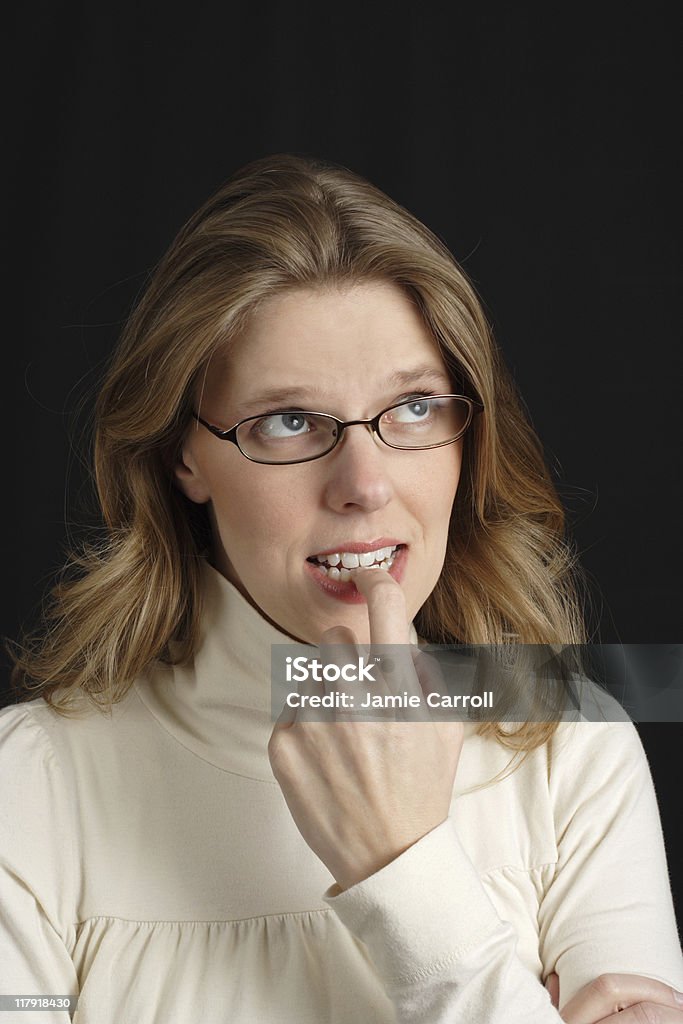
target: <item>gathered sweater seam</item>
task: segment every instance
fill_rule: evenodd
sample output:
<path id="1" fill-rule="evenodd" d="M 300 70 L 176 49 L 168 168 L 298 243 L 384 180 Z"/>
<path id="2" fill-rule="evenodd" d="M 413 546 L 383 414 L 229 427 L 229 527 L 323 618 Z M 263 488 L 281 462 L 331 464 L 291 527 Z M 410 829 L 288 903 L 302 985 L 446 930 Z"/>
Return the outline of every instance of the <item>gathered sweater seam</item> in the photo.
<path id="1" fill-rule="evenodd" d="M 74 927 L 79 928 L 89 923 L 99 921 L 114 921 L 139 925 L 177 924 L 182 925 L 227 924 L 237 924 L 250 922 L 303 917 L 313 915 L 330 915 L 330 908 L 316 908 L 316 909 L 260 915 L 255 915 L 244 918 L 228 919 L 132 919 L 114 915 L 92 915 L 76 923 Z"/>

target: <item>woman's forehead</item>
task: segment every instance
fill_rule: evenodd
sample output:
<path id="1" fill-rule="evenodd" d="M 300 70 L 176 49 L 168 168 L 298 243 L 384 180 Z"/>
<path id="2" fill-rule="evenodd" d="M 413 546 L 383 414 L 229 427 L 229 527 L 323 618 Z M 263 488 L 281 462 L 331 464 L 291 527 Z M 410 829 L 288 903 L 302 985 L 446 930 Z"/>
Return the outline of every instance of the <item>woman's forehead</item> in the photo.
<path id="1" fill-rule="evenodd" d="M 221 368 L 234 379 L 258 376 L 271 383 L 291 374 L 295 376 L 357 371 L 363 366 L 377 374 L 378 370 L 430 365 L 435 369 L 444 369 L 441 354 L 416 305 L 398 286 L 387 283 L 363 283 L 347 288 L 303 289 L 291 290 L 270 298 L 257 309 L 240 335 L 227 344 L 220 358 Z"/>

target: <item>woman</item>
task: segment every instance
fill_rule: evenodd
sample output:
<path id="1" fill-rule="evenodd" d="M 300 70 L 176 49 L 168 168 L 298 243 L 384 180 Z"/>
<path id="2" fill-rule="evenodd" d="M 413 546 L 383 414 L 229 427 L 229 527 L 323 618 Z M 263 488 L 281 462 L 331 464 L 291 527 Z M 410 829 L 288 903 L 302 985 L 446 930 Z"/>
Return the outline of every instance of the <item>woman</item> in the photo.
<path id="1" fill-rule="evenodd" d="M 656 804 L 645 757 L 632 724 L 525 722 L 513 737 L 495 723 L 313 721 L 286 707 L 273 728 L 270 704 L 270 646 L 296 641 L 316 645 L 330 659 L 330 645 L 442 643 L 581 643 L 585 638 L 574 557 L 563 535 L 563 513 L 534 436 L 471 288 L 450 255 L 427 229 L 377 190 L 344 169 L 278 156 L 244 168 L 189 221 L 158 268 L 128 326 L 98 398 L 95 471 L 108 536 L 57 589 L 49 631 L 17 652 L 16 675 L 28 700 L 2 713 L 2 766 L 14 783 L 3 799 L 4 992 L 80 994 L 77 1022 L 263 1021 L 559 1021 L 602 1021 L 627 1004 L 621 1021 L 655 1003 L 662 1020 L 683 1021 L 672 986 L 683 987 L 683 973 Z M 399 686 L 418 692 L 417 672 L 404 664 Z"/>

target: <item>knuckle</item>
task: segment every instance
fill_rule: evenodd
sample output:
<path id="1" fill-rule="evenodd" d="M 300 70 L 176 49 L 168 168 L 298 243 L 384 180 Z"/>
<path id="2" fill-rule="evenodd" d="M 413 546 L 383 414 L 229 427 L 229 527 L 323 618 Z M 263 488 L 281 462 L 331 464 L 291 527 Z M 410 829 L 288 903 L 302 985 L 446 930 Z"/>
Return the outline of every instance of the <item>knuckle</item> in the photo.
<path id="1" fill-rule="evenodd" d="M 326 630 L 322 635 L 320 639 L 320 644 L 355 644 L 355 636 L 352 630 L 348 627 L 340 625 L 336 625 Z"/>
<path id="2" fill-rule="evenodd" d="M 277 746 L 268 746 L 268 755 L 272 771 L 276 779 L 279 779 L 283 777 L 283 761 L 281 753 Z"/>
<path id="3" fill-rule="evenodd" d="M 600 997 L 604 999 L 614 1000 L 618 1000 L 622 990 L 620 985 L 618 976 L 613 974 L 602 974 L 592 981 L 589 987 Z"/>
<path id="4" fill-rule="evenodd" d="M 283 736 L 279 735 L 271 736 L 268 745 L 267 750 L 272 769 L 276 776 L 283 777 L 286 775 L 292 764 L 291 752 Z"/>
<path id="5" fill-rule="evenodd" d="M 417 654 L 413 654 L 413 658 L 416 666 L 430 681 L 443 681 L 443 674 L 438 660 L 431 655 L 418 650 Z"/>

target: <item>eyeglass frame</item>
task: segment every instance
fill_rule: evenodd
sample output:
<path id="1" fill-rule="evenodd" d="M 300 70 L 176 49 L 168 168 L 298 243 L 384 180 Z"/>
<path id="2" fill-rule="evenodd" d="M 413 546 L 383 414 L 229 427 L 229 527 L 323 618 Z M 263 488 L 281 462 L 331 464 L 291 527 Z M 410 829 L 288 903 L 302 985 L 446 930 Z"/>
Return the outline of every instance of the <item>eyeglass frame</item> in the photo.
<path id="1" fill-rule="evenodd" d="M 410 451 L 427 450 L 451 444 L 462 438 L 472 424 L 474 417 L 484 410 L 483 403 L 467 396 L 458 394 L 447 394 L 433 395 L 420 395 L 389 405 L 372 418 L 343 421 L 332 414 L 302 409 L 282 409 L 267 413 L 263 413 L 244 418 L 229 428 L 223 429 L 211 424 L 205 420 L 193 409 L 192 416 L 220 440 L 229 441 L 236 446 L 243 457 L 257 464 L 268 465 L 294 465 L 316 460 L 329 454 L 340 444 L 346 428 L 353 425 L 363 425 L 371 427 L 373 434 L 377 436 L 384 445 L 393 449 Z M 292 415 L 294 414 L 320 416 L 333 421 L 338 425 L 338 432 L 333 445 L 322 453 L 302 459 L 270 462 L 254 458 L 244 452 L 237 439 L 237 431 L 244 423 L 278 415 Z M 426 401 L 440 398 L 455 398 L 467 402 L 469 406 L 468 420 L 462 431 L 455 437 L 432 445 L 416 446 L 400 446 L 389 443 L 382 437 L 379 426 L 382 416 L 390 410 L 413 404 L 421 400 Z"/>

